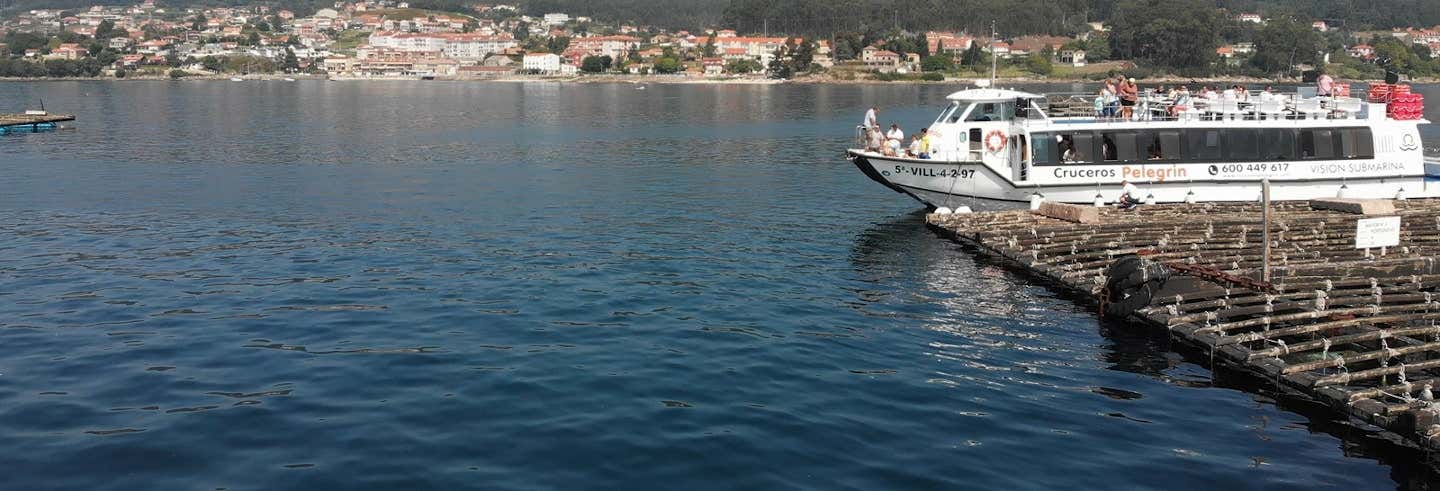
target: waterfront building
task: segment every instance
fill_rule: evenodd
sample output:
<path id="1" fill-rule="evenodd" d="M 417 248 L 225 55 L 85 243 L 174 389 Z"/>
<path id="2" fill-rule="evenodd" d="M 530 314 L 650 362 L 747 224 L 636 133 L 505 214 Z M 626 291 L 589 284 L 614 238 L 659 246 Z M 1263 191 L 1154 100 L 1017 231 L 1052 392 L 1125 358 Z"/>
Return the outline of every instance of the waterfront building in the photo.
<path id="1" fill-rule="evenodd" d="M 552 53 L 531 53 L 524 55 L 522 61 L 522 69 L 528 72 L 533 72 L 545 74 L 550 74 L 559 73 L 561 69 L 561 60 L 560 56 Z"/>

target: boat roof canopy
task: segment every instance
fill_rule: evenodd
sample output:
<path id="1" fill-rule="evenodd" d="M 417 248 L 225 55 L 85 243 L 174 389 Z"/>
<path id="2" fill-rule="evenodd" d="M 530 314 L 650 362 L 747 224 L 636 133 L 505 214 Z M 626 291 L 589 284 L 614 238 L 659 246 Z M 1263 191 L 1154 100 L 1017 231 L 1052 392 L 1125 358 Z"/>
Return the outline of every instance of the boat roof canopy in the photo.
<path id="1" fill-rule="evenodd" d="M 946 99 L 959 102 L 978 102 L 1011 101 L 1022 98 L 1028 99 L 1039 98 L 1043 98 L 1043 96 L 1036 94 L 1014 90 L 1004 89 L 977 88 L 964 90 L 952 93 Z"/>

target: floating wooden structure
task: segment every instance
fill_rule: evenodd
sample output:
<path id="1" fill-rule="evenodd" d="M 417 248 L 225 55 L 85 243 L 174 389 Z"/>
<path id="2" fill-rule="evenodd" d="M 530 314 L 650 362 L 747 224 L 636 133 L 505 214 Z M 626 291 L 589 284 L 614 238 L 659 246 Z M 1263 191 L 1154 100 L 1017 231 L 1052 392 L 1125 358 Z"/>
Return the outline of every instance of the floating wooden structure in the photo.
<path id="1" fill-rule="evenodd" d="M 1301 395 L 1401 436 L 1423 449 L 1440 450 L 1440 410 L 1432 393 L 1440 390 L 1440 227 L 1440 199 L 1385 202 L 1401 220 L 1398 247 L 1356 249 L 1357 221 L 1374 217 L 1297 202 L 1272 203 L 1270 233 L 1271 281 L 1262 280 L 1264 233 L 1261 204 L 1188 204 L 1144 206 L 1129 211 L 1092 207 L 1099 220 L 1061 219 L 1026 210 L 927 216 L 927 221 L 938 233 L 1005 258 L 1031 272 L 1094 297 L 1103 312 L 1166 329 L 1174 340 L 1208 352 L 1212 359 L 1269 380 L 1285 392 Z"/>
<path id="2" fill-rule="evenodd" d="M 74 115 L 52 114 L 0 114 L 0 133 L 11 131 L 35 131 L 56 128 L 60 122 L 75 121 Z"/>

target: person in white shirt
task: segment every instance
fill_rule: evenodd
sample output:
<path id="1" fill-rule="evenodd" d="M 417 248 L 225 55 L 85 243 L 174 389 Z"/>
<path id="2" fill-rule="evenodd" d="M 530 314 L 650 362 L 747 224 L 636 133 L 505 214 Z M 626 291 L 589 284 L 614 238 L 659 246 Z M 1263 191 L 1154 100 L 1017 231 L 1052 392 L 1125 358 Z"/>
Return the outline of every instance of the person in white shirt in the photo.
<path id="1" fill-rule="evenodd" d="M 898 154 L 903 143 L 904 135 L 903 131 L 898 126 L 896 123 L 892 123 L 889 130 L 886 135 L 886 144 L 890 151 L 890 155 L 897 155 Z"/>
<path id="2" fill-rule="evenodd" d="M 878 119 L 878 109 L 872 105 L 865 115 L 862 124 L 867 130 L 872 129 L 879 130 Z"/>
<path id="3" fill-rule="evenodd" d="M 921 143 L 919 135 L 912 135 L 912 139 L 909 146 L 906 157 L 918 158 L 920 153 L 921 147 Z"/>
<path id="4" fill-rule="evenodd" d="M 1139 195 L 1140 191 L 1137 186 L 1127 180 L 1122 180 L 1122 192 L 1120 196 L 1117 200 L 1117 206 L 1126 209 L 1134 207 L 1140 203 Z"/>

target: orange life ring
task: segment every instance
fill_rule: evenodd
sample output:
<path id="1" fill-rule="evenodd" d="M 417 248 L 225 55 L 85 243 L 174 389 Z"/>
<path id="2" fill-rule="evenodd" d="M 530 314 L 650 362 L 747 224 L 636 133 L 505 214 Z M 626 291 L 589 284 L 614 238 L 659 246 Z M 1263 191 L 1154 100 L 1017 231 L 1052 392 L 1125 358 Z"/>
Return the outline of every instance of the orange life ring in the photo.
<path id="1" fill-rule="evenodd" d="M 988 133 L 985 140 L 986 148 L 991 152 L 998 152 L 1004 149 L 1007 143 L 1006 135 L 1001 131 L 997 129 Z"/>

